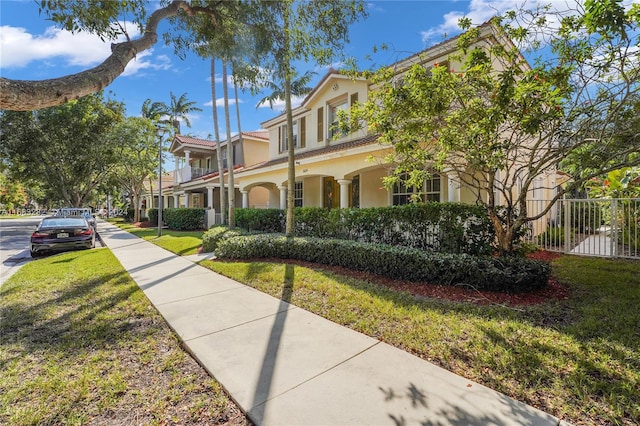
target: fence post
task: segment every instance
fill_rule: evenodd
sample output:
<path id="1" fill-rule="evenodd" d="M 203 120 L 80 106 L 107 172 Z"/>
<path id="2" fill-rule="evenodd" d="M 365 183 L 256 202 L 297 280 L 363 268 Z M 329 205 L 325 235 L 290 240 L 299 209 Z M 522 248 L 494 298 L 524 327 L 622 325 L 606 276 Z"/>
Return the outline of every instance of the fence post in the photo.
<path id="1" fill-rule="evenodd" d="M 570 244 L 570 215 L 571 203 L 566 199 L 561 199 L 562 202 L 564 214 L 563 220 L 564 224 L 563 229 L 564 227 L 564 252 L 569 254 L 570 248 L 569 250 Z"/>
<path id="2" fill-rule="evenodd" d="M 610 244 L 610 252 L 612 257 L 617 257 L 618 253 L 617 254 L 618 244 L 618 234 L 617 230 L 618 226 L 618 199 L 611 199 L 611 221 Z"/>

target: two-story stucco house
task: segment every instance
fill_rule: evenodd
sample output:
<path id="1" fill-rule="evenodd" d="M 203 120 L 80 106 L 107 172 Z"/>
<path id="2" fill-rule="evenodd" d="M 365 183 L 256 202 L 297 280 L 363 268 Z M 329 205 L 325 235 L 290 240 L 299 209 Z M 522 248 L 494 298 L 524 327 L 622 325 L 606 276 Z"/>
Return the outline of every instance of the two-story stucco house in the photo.
<path id="1" fill-rule="evenodd" d="M 295 206 L 338 208 L 354 207 L 359 208 L 406 204 L 417 191 L 424 201 L 475 203 L 478 195 L 458 181 L 453 173 L 433 173 L 420 189 L 398 184 L 390 190 L 383 187 L 382 180 L 394 167 L 383 160 L 392 147 L 379 144 L 376 135 L 369 134 L 364 130 L 344 135 L 336 129 L 338 110 L 347 110 L 356 102 L 364 102 L 375 88 L 369 80 L 352 78 L 338 71 L 331 69 L 293 112 L 293 141 L 288 141 L 286 118 L 284 113 L 262 123 L 264 130 L 243 133 L 241 142 L 238 137 L 232 139 L 234 150 L 234 178 L 237 207 L 286 208 L 288 171 L 288 145 L 293 142 L 295 151 L 295 171 L 294 200 Z M 176 158 L 172 185 L 163 191 L 164 206 L 210 207 L 219 211 L 219 183 L 215 142 L 178 135 L 174 139 L 169 150 Z M 457 50 L 455 37 L 392 65 L 398 75 L 414 64 L 444 64 L 453 69 L 462 69 L 461 65 L 450 58 Z M 555 174 L 539 177 L 528 195 L 531 201 L 549 199 L 556 186 Z M 511 43 L 508 39 L 500 37 L 490 24 L 484 24 L 482 42 L 488 46 L 495 43 Z"/>
<path id="2" fill-rule="evenodd" d="M 220 179 L 219 175 L 217 143 L 213 141 L 181 135 L 175 135 L 168 150 L 174 157 L 174 170 L 162 175 L 162 204 L 165 208 L 180 207 L 186 207 L 209 208 L 219 212 L 220 208 Z M 264 161 L 268 154 L 269 144 L 267 131 L 262 130 L 257 131 L 243 132 L 241 138 L 238 134 L 231 139 L 233 155 L 233 165 L 234 173 L 240 173 L 244 168 Z M 244 204 L 253 207 L 266 207 L 268 203 L 268 191 L 254 191 L 251 195 L 240 192 L 236 183 L 235 187 L 237 208 Z M 144 206 L 158 206 L 157 179 L 147 186 L 144 197 Z M 225 140 L 221 145 L 225 191 L 228 191 L 228 173 L 229 161 L 227 157 L 227 144 Z"/>
<path id="3" fill-rule="evenodd" d="M 431 178 L 425 181 L 422 188 L 411 188 L 398 183 L 391 191 L 383 187 L 382 178 L 388 175 L 393 165 L 385 163 L 385 157 L 391 147 L 378 144 L 376 136 L 362 131 L 345 135 L 336 130 L 337 110 L 347 110 L 355 102 L 364 102 L 375 87 L 364 79 L 354 79 L 331 69 L 313 90 L 293 112 L 294 123 L 295 173 L 296 178 L 294 199 L 296 206 L 316 206 L 328 208 L 373 207 L 407 204 L 415 192 L 419 193 L 424 201 L 454 201 L 475 203 L 477 195 L 469 188 L 459 183 L 453 173 L 432 173 Z M 261 124 L 269 135 L 269 155 L 267 161 L 243 169 L 237 180 L 241 191 L 250 195 L 255 191 L 265 189 L 269 192 L 268 205 L 272 208 L 286 208 L 287 195 L 287 158 L 286 115 L 282 114 Z M 456 37 L 392 65 L 398 75 L 414 64 L 444 64 L 453 69 L 462 69 L 461 65 L 450 58 L 457 50 Z M 530 196 L 536 199 L 550 199 L 550 192 L 556 186 L 553 175 L 539 178 Z M 494 43 L 512 43 L 507 39 L 499 36 L 489 23 L 482 27 L 483 35 L 481 42 L 488 46 Z"/>

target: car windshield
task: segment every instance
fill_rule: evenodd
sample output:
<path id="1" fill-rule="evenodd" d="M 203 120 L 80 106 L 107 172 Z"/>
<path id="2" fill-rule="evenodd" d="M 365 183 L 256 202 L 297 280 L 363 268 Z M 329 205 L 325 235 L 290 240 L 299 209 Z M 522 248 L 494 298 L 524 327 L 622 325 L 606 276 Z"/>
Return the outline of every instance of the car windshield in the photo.
<path id="1" fill-rule="evenodd" d="M 51 228 L 62 227 L 86 227 L 86 221 L 82 218 L 78 218 L 68 217 L 66 218 L 53 218 L 43 219 L 41 227 Z"/>

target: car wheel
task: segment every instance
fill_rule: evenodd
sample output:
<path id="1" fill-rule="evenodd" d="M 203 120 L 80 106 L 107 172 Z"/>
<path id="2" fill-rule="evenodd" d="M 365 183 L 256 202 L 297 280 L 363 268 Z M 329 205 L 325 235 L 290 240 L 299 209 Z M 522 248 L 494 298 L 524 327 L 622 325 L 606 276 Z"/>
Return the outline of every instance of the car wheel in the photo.
<path id="1" fill-rule="evenodd" d="M 36 258 L 40 256 L 41 254 L 41 253 L 33 251 L 30 251 L 30 254 L 32 258 Z"/>

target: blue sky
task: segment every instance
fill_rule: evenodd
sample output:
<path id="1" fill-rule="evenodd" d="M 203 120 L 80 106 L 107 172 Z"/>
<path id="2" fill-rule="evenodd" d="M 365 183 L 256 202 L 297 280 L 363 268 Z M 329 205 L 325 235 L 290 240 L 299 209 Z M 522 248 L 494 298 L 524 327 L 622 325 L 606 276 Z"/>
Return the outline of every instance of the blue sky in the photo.
<path id="1" fill-rule="evenodd" d="M 510 0 L 490 1 L 482 0 L 460 1 L 386 1 L 368 1 L 368 18 L 353 25 L 350 31 L 351 42 L 346 46 L 345 53 L 361 61 L 362 66 L 371 64 L 363 59 L 372 53 L 373 46 L 387 45 L 391 48 L 372 57 L 377 65 L 386 65 L 420 51 L 443 40 L 444 35 L 452 36 L 457 34 L 457 19 L 466 15 L 481 24 L 495 14 L 513 8 L 519 1 Z M 104 43 L 98 37 L 83 33 L 73 35 L 57 28 L 38 13 L 38 4 L 33 0 L 0 0 L 0 75 L 7 78 L 25 80 L 38 80 L 72 74 L 97 65 L 109 55 L 110 42 Z M 106 90 L 113 92 L 115 98 L 125 103 L 128 115 L 137 116 L 145 99 L 170 103 L 170 91 L 179 96 L 186 92 L 188 100 L 194 101 L 203 111 L 189 116 L 191 128 L 182 125 L 182 133 L 202 138 L 210 138 L 213 133 L 212 104 L 209 61 L 190 53 L 183 61 L 173 54 L 173 49 L 160 40 L 152 49 L 141 53 Z M 281 114 L 282 107 L 276 105 L 273 110 L 266 106 L 256 108 L 257 102 L 269 92 L 256 96 L 239 92 L 242 131 L 260 129 L 260 123 Z M 222 84 L 218 81 L 216 85 L 218 110 L 221 121 L 221 136 L 225 135 L 222 104 Z M 316 71 L 315 84 L 328 70 L 320 69 L 313 64 L 308 64 L 309 69 Z M 238 130 L 233 110 L 231 129 L 234 134 Z M 220 74 L 221 66 L 216 70 Z"/>

